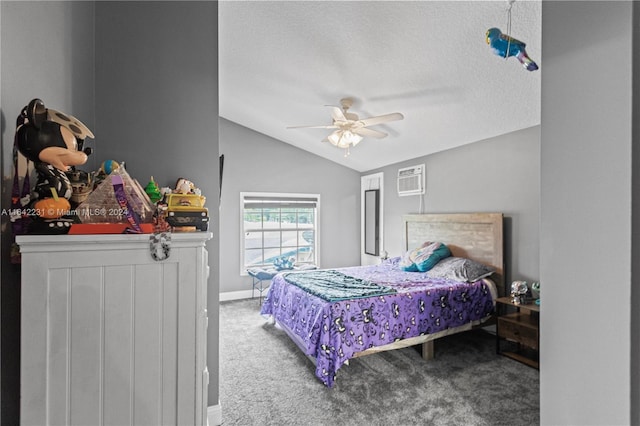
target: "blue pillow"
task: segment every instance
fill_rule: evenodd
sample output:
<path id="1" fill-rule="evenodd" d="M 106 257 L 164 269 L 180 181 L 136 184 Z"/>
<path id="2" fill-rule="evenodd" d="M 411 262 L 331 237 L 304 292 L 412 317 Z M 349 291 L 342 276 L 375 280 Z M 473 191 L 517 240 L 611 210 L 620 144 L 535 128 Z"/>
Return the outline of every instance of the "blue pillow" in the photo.
<path id="1" fill-rule="evenodd" d="M 293 257 L 287 258 L 289 257 L 283 256 L 275 259 L 273 263 L 273 264 L 277 271 L 284 270 L 288 270 L 293 269 L 294 264 L 295 262 L 295 258 Z"/>
<path id="2" fill-rule="evenodd" d="M 423 249 L 422 250 L 415 259 L 415 264 L 419 272 L 424 272 L 428 271 L 432 268 L 441 260 L 452 255 L 449 249 L 445 244 L 437 242 L 430 245 Z"/>
<path id="3" fill-rule="evenodd" d="M 415 260 L 424 249 L 429 246 L 435 243 L 427 241 L 417 248 L 412 249 L 405 252 L 399 262 L 399 266 L 402 270 L 410 272 L 417 272 L 418 268 L 415 263 Z"/>

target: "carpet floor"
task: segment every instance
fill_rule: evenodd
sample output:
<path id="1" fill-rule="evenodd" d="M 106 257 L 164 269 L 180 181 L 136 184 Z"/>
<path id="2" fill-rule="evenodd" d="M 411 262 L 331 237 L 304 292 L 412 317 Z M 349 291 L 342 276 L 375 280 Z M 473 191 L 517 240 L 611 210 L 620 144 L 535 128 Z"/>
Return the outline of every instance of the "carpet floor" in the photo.
<path id="1" fill-rule="evenodd" d="M 314 375 L 315 366 L 287 336 L 259 314 L 258 298 L 220 303 L 220 397 L 223 425 L 432 425 L 539 425 L 539 371 L 510 359 L 496 354 L 495 335 L 479 330 L 446 337 L 435 341 L 435 360 L 424 361 L 416 349 L 406 348 L 353 359 L 339 370 L 333 389 L 326 388 Z"/>

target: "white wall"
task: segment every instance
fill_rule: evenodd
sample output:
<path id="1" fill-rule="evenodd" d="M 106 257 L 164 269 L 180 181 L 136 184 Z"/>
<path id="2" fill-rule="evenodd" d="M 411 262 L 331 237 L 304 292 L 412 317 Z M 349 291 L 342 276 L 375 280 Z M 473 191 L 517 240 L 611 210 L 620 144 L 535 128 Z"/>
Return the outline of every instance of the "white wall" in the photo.
<path id="1" fill-rule="evenodd" d="M 630 424 L 630 331 L 631 250 L 632 150 L 632 60 L 633 2 L 568 1 L 564 2 L 543 2 L 543 18 L 541 172 L 540 272 L 541 284 L 541 423 L 555 425 Z"/>
<path id="2" fill-rule="evenodd" d="M 505 244 L 506 282 L 516 280 L 539 281 L 539 245 L 538 234 L 540 189 L 539 184 L 539 168 L 540 126 L 530 128 L 453 149 L 377 169 L 367 173 L 382 171 L 384 175 L 385 198 L 384 205 L 384 234 L 385 248 L 391 256 L 399 256 L 403 251 L 402 230 L 402 214 L 420 213 L 420 196 L 399 197 L 397 193 L 397 172 L 399 168 L 422 164 L 426 164 L 426 192 L 422 201 L 422 213 L 481 212 L 503 212 L 505 217 Z"/>
<path id="3" fill-rule="evenodd" d="M 224 119 L 220 119 L 220 153 L 225 155 L 220 221 L 224 225 L 220 231 L 220 260 L 221 268 L 220 293 L 246 291 L 251 289 L 251 277 L 240 275 L 240 192 L 279 192 L 320 194 L 321 199 L 320 246 L 321 267 L 339 267 L 360 264 L 360 173 Z"/>

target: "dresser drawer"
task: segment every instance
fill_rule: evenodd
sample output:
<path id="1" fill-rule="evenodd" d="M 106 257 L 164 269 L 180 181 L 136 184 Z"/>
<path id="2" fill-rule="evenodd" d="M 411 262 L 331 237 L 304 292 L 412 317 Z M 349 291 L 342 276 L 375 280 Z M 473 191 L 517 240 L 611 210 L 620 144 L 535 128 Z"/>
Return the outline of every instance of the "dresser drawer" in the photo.
<path id="1" fill-rule="evenodd" d="M 498 337 L 518 342 L 533 349 L 538 350 L 539 346 L 538 339 L 538 330 L 526 322 L 522 322 L 505 317 L 500 317 L 498 320 Z"/>

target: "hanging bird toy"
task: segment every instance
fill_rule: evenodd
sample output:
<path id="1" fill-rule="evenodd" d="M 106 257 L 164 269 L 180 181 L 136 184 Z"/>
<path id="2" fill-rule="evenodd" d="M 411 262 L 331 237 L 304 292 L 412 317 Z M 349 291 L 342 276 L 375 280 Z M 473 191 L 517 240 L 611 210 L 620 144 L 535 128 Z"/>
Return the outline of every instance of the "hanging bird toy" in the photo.
<path id="1" fill-rule="evenodd" d="M 486 35 L 486 41 L 495 54 L 506 59 L 512 56 L 516 57 L 525 68 L 529 71 L 534 71 L 538 69 L 538 65 L 529 57 L 525 49 L 527 44 L 510 36 L 511 30 L 511 9 L 515 0 L 507 0 L 508 5 L 507 14 L 507 34 L 502 33 L 500 29 L 494 27 L 487 30 Z"/>
<path id="2" fill-rule="evenodd" d="M 486 34 L 486 40 L 495 54 L 504 58 L 515 56 L 526 69 L 530 71 L 534 71 L 538 69 L 537 65 L 528 55 L 525 49 L 526 44 L 503 33 L 497 28 L 490 28 Z"/>

